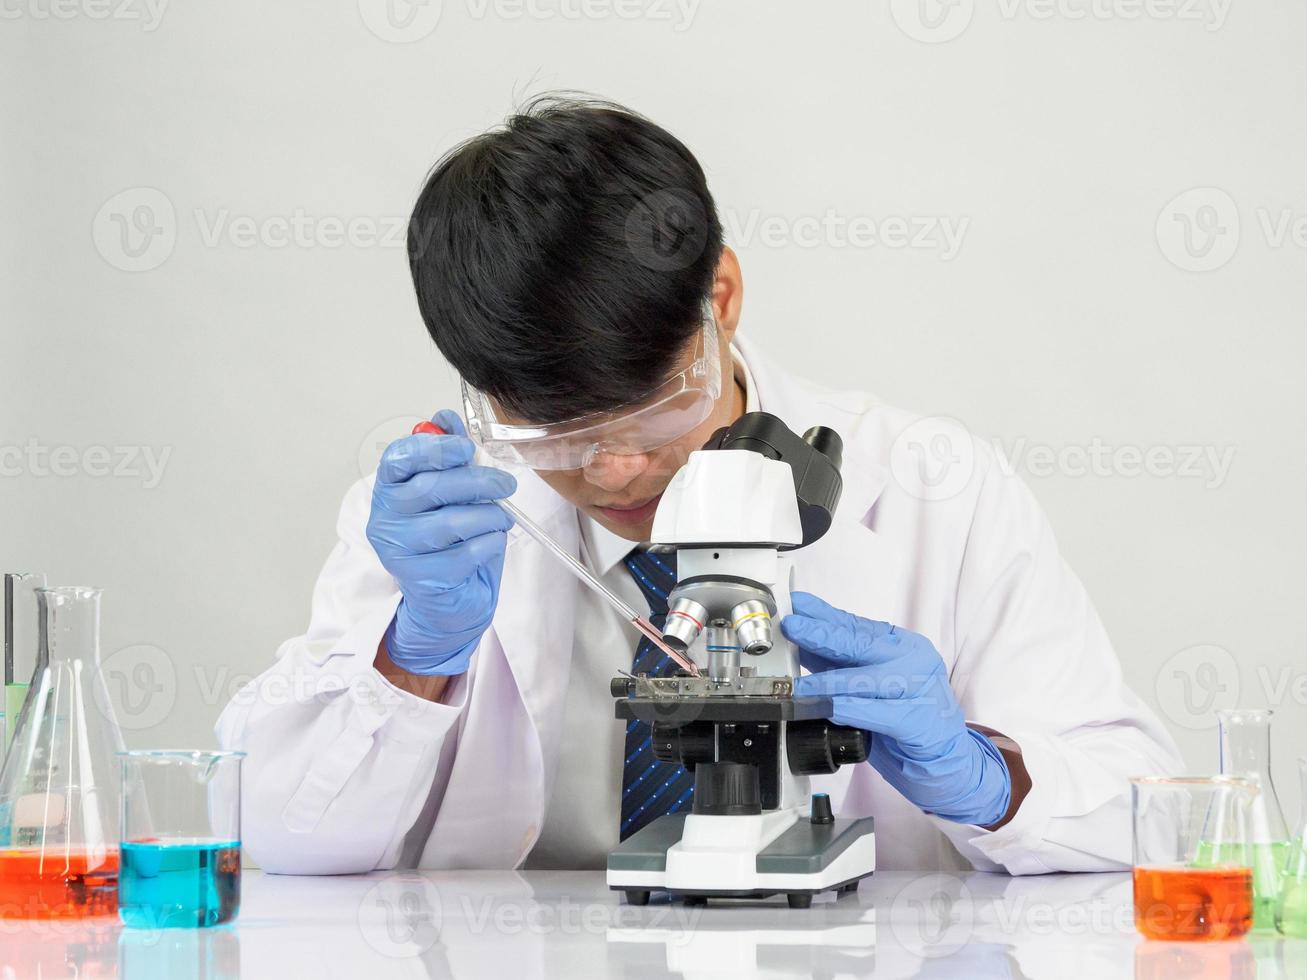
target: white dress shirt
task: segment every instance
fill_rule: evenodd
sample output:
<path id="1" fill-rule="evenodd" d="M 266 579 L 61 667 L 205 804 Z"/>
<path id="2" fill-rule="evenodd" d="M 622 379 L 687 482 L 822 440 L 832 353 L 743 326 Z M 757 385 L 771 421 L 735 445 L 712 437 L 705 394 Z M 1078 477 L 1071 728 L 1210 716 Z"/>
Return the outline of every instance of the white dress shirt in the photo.
<path id="1" fill-rule="evenodd" d="M 621 670 L 630 671 L 640 636 L 592 590 L 583 589 L 576 608 L 576 628 L 563 731 L 564 751 L 539 839 L 526 858 L 526 869 L 603 869 L 609 852 L 618 842 L 626 725 L 617 722 L 609 682 Z M 648 603 L 622 562 L 636 545 L 579 512 L 582 562 L 635 609 L 646 612 Z M 759 411 L 759 397 L 748 367 L 732 348 L 734 379 L 745 389 L 745 412 Z"/>

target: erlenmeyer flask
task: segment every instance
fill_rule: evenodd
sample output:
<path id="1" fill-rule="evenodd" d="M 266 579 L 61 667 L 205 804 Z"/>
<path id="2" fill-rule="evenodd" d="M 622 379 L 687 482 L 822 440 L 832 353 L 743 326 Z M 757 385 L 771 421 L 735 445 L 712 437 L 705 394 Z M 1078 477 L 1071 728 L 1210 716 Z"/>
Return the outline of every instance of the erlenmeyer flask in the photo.
<path id="1" fill-rule="evenodd" d="M 1259 783 L 1260 791 L 1252 807 L 1250 831 L 1254 881 L 1254 930 L 1271 930 L 1275 928 L 1275 908 L 1280 888 L 1280 875 L 1288 855 L 1289 834 L 1271 775 L 1270 728 L 1273 712 L 1268 709 L 1225 709 L 1217 712 L 1220 728 L 1220 770 L 1222 774 L 1248 777 Z"/>
<path id="2" fill-rule="evenodd" d="M 20 713 L 14 738 L 0 777 L 0 810 L 7 824 L 0 828 L 0 875 L 0 918 L 75 918 L 116 913 L 119 801 L 115 754 L 122 749 L 121 734 L 110 713 L 99 666 L 100 590 L 81 587 L 39 589 L 39 647 L 36 673 Z"/>
<path id="3" fill-rule="evenodd" d="M 1299 769 L 1302 792 L 1300 797 L 1302 812 L 1298 825 L 1291 840 L 1289 857 L 1284 866 L 1281 887 L 1281 893 L 1276 910 L 1276 926 L 1284 935 L 1299 938 L 1307 938 L 1307 756 L 1299 758 Z"/>

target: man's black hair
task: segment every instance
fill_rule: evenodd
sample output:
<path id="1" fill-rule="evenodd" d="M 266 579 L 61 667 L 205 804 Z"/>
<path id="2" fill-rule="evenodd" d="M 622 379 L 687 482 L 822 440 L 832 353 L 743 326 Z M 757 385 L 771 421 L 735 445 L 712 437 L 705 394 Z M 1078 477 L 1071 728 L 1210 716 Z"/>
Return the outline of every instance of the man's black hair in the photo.
<path id="1" fill-rule="evenodd" d="M 508 118 L 504 126 L 463 143 L 437 162 L 417 201 L 407 235 L 410 265 L 423 322 L 440 350 L 467 382 L 494 397 L 508 412 L 534 422 L 558 421 L 618 406 L 655 388 L 696 340 L 723 246 L 721 226 L 701 167 L 681 141 L 646 118 L 613 103 L 548 95 L 536 99 Z"/>

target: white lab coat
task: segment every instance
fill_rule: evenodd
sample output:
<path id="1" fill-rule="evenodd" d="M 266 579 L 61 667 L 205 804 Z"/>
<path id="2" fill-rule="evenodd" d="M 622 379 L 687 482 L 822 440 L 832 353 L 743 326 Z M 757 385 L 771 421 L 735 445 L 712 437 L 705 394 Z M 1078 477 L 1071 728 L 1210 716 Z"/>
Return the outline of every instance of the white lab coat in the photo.
<path id="1" fill-rule="evenodd" d="M 1034 785 L 1013 821 L 995 833 L 925 815 L 902 798 L 867 764 L 813 781 L 844 815 L 875 815 L 879 866 L 886 869 L 974 868 L 1015 874 L 1124 868 L 1130 864 L 1129 776 L 1179 771 L 1179 755 L 1165 728 L 1124 684 L 1119 663 L 1082 585 L 1059 556 L 1051 529 L 1027 487 L 1004 468 L 993 450 L 945 420 L 918 419 L 861 394 L 826 391 L 771 366 L 748 343 L 736 342 L 760 390 L 761 406 L 798 431 L 823 423 L 844 437 L 844 490 L 832 528 L 818 543 L 795 553 L 797 586 L 852 612 L 918 631 L 934 641 L 967 719 L 1000 731 L 1018 742 Z M 571 645 L 578 584 L 531 536 L 510 530 L 498 611 L 465 679 L 452 687 L 451 704 L 433 704 L 393 689 L 371 665 L 400 596 L 366 539 L 372 479 L 353 485 L 340 508 L 338 542 L 316 584 L 308 632 L 283 644 L 272 667 L 236 695 L 216 726 L 223 746 L 244 750 L 243 838 L 252 858 L 268 872 L 341 874 L 413 864 L 430 868 L 510 868 L 520 865 L 537 838 L 559 764 L 586 766 L 586 745 L 560 745 L 567 684 L 609 684 L 609 677 L 571 677 Z M 517 503 L 570 549 L 579 548 L 579 526 L 574 508 L 529 471 L 518 473 Z M 914 451 L 949 451 L 966 470 L 932 489 L 910 479 Z"/>

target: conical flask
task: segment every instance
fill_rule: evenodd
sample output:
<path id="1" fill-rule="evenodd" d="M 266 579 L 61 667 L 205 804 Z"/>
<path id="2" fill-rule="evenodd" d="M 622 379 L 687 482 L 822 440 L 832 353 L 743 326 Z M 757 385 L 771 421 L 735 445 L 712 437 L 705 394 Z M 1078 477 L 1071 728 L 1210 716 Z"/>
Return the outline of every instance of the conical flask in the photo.
<path id="1" fill-rule="evenodd" d="M 0 878 L 0 918 L 73 918 L 115 914 L 117 903 L 119 797 L 115 756 L 122 748 L 121 734 L 110 712 L 99 664 L 100 590 L 82 587 L 39 589 L 39 647 L 36 668 L 0 778 Z"/>
<path id="2" fill-rule="evenodd" d="M 1275 926 L 1275 909 L 1280 889 L 1280 875 L 1288 856 L 1289 834 L 1271 775 L 1270 729 L 1273 712 L 1268 709 L 1226 709 L 1217 712 L 1220 728 L 1220 770 L 1222 774 L 1244 776 L 1257 781 L 1260 791 L 1253 805 L 1250 822 L 1251 858 L 1253 864 L 1254 930 L 1273 930 Z"/>
<path id="3" fill-rule="evenodd" d="M 1307 939 L 1307 755 L 1298 760 L 1302 792 L 1300 797 L 1302 810 L 1300 820 L 1291 840 L 1289 857 L 1284 866 L 1279 900 L 1276 911 L 1276 926 L 1285 936 Z"/>

